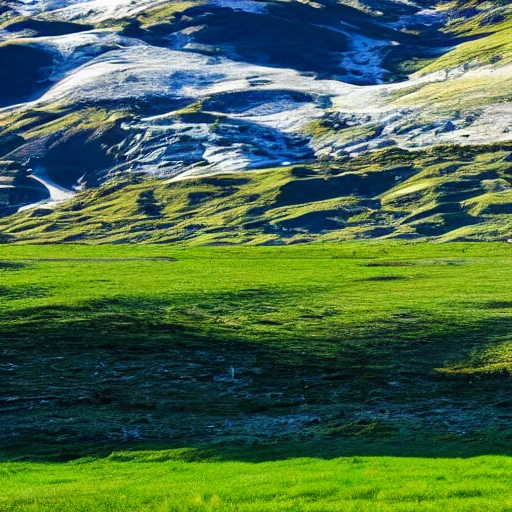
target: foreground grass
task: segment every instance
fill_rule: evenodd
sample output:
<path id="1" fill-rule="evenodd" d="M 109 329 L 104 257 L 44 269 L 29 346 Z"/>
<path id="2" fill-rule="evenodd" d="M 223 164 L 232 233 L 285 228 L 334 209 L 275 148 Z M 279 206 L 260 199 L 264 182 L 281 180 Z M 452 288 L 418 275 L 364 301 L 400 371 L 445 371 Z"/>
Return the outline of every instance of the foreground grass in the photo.
<path id="1" fill-rule="evenodd" d="M 214 461 L 188 462 L 179 459 L 187 453 L 183 451 L 118 453 L 107 459 L 61 464 L 45 464 L 13 463 L 0 465 L 0 510 L 5 511 L 63 512 L 149 511 L 155 512 L 186 511 L 336 511 L 504 511 L 512 508 L 512 492 L 510 488 L 512 460 L 506 457 L 491 456 L 468 459 L 432 459 L 377 457 L 355 457 L 326 460 L 304 458 L 258 464 Z"/>
<path id="2" fill-rule="evenodd" d="M 510 442 L 512 349 L 511 250 L 510 244 L 406 244 L 386 242 L 284 247 L 179 248 L 166 246 L 2 246 L 0 261 L 0 457 L 0 511 L 278 511 L 285 510 L 396 511 L 438 510 L 457 511 L 512 510 Z"/>

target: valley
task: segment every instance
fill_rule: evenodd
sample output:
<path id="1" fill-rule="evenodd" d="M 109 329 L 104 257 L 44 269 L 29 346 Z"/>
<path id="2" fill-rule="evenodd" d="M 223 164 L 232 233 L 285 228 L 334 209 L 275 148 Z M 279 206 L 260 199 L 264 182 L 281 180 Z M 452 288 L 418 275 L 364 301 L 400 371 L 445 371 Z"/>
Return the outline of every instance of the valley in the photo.
<path id="1" fill-rule="evenodd" d="M 97 511 L 317 510 L 506 510 L 510 501 L 511 333 L 510 245 L 505 243 L 410 244 L 402 242 L 362 242 L 281 247 L 213 247 L 183 248 L 165 245 L 4 245 L 0 262 L 0 375 L 2 427 L 0 431 L 0 508 L 9 511 Z"/>
<path id="2" fill-rule="evenodd" d="M 512 312 L 512 4 L 505 0 L 6 0 L 0 6 L 0 509 L 5 512 L 394 511 L 510 511 Z"/>

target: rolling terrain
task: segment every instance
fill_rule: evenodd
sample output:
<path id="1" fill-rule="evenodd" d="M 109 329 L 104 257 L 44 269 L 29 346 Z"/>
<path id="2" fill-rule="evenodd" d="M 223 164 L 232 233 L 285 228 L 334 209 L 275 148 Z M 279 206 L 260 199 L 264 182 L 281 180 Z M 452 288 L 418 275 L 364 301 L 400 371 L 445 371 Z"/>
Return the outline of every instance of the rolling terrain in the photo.
<path id="1" fill-rule="evenodd" d="M 0 25 L 0 169 L 0 234 L 5 241 L 130 241 L 202 243 L 288 243 L 369 238 L 407 238 L 453 240 L 504 240 L 510 236 L 507 214 L 512 211 L 510 174 L 512 143 L 512 10 L 507 1 L 486 2 L 318 1 L 266 1 L 250 0 L 109 2 L 57 1 L 5 2 Z"/>
<path id="2" fill-rule="evenodd" d="M 512 282 L 510 278 L 512 227 L 512 9 L 509 1 L 303 0 L 3 0 L 0 13 L 0 510 L 8 512 L 335 511 L 509 511 L 512 425 Z"/>
<path id="3" fill-rule="evenodd" d="M 316 246 L 180 248 L 156 245 L 85 246 L 81 245 L 4 246 L 0 269 L 1 411 L 0 448 L 1 456 L 67 460 L 87 455 L 107 455 L 114 448 L 197 448 L 225 452 L 262 452 L 264 457 L 366 455 L 452 456 L 510 454 L 512 402 L 510 345 L 510 246 L 506 244 L 418 244 L 362 242 Z"/>
<path id="4" fill-rule="evenodd" d="M 509 511 L 512 425 L 512 280 L 512 6 L 509 1 L 299 0 L 4 0 L 0 6 L 0 506 L 2 512 L 340 511 Z"/>
<path id="5" fill-rule="evenodd" d="M 190 248 L 156 245 L 4 245 L 0 262 L 0 414 L 0 510 L 11 511 L 147 511 L 395 511 L 508 511 L 512 498 L 510 490 L 512 394 L 510 245 L 505 243 L 410 244 L 402 242 L 361 242 L 280 247 L 208 247 Z"/>

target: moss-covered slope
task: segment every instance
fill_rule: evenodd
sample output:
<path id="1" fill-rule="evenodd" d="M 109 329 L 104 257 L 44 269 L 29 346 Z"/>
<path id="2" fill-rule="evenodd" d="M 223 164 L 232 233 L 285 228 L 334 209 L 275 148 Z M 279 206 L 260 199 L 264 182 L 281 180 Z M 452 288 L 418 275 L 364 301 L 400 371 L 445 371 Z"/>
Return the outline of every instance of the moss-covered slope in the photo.
<path id="1" fill-rule="evenodd" d="M 399 150 L 383 150 L 337 164 L 314 164 L 182 180 L 149 180 L 138 177 L 116 178 L 99 187 L 81 193 L 54 211 L 39 207 L 0 220 L 0 231 L 11 241 L 60 242 L 64 241 L 123 242 L 177 242 L 189 244 L 283 244 L 368 238 L 431 238 L 441 240 L 464 240 L 507 239 L 512 235 L 512 188 L 511 145 L 482 148 L 443 147 L 425 152 L 411 153 Z"/>

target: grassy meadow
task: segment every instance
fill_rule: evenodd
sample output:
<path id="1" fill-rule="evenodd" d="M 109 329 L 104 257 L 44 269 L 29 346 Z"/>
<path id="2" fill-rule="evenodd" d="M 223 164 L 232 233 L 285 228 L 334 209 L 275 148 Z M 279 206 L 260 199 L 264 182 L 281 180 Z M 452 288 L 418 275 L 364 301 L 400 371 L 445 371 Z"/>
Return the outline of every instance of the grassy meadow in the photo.
<path id="1" fill-rule="evenodd" d="M 505 457 L 483 457 L 468 459 L 415 459 L 385 457 L 371 458 L 352 457 L 327 460 L 304 458 L 261 463 L 204 461 L 190 462 L 179 460 L 179 455 L 172 452 L 144 452 L 134 456 L 121 452 L 107 459 L 61 464 L 4 464 L 1 469 L 0 507 L 1 511 L 71 511 L 75 512 L 114 511 L 180 512 L 185 511 L 315 511 L 319 512 L 336 511 L 506 511 L 512 506 L 510 480 L 512 461 Z"/>
<path id="2" fill-rule="evenodd" d="M 40 511 L 195 510 L 508 510 L 512 509 L 510 444 L 512 439 L 512 316 L 511 245 L 504 243 L 409 244 L 390 241 L 281 247 L 209 247 L 183 248 L 161 245 L 78 245 L 0 245 L 0 456 L 0 510 Z"/>

